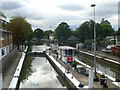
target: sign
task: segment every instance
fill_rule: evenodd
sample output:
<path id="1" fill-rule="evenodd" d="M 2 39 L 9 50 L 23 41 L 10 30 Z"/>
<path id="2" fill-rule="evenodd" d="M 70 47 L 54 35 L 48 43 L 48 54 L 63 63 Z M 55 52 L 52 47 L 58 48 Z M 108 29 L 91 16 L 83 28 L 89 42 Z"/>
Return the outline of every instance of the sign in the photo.
<path id="1" fill-rule="evenodd" d="M 73 61 L 73 57 L 72 56 L 68 56 L 67 59 L 68 62 L 72 62 Z"/>

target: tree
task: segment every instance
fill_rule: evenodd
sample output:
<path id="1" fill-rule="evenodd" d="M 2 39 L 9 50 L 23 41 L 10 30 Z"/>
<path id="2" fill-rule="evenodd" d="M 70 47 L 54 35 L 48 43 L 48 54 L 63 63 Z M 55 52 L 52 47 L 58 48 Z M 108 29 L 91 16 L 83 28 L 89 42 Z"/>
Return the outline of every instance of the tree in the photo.
<path id="1" fill-rule="evenodd" d="M 85 43 L 86 40 L 93 40 L 94 32 L 94 21 L 92 20 L 88 21 L 86 21 L 80 25 L 80 27 L 76 29 L 76 35 L 80 40 L 82 43 Z M 111 35 L 112 31 L 113 32 L 115 31 L 113 30 L 111 25 L 110 22 L 109 22 L 106 20 L 102 19 L 100 24 L 98 23 L 95 24 L 96 30 L 96 38 L 99 44 L 100 39 L 102 39 L 109 35 Z"/>
<path id="2" fill-rule="evenodd" d="M 11 19 L 9 24 L 7 24 L 7 27 L 9 31 L 13 32 L 13 39 L 15 44 L 20 45 L 18 44 L 23 44 L 25 40 L 27 40 L 30 34 L 31 34 L 31 29 L 32 31 L 31 27 L 31 24 L 28 23 L 26 19 L 27 18 L 25 18 L 21 16 L 18 16 L 14 17 Z"/>
<path id="3" fill-rule="evenodd" d="M 87 40 L 93 39 L 93 29 L 94 21 L 90 20 L 91 21 L 86 21 L 80 25 L 80 27 L 76 29 L 77 34 L 78 33 L 77 37 L 79 38 L 82 43 L 84 43 L 86 39 Z"/>
<path id="4" fill-rule="evenodd" d="M 116 34 L 120 36 L 120 27 L 117 32 L 116 30 Z"/>
<path id="5" fill-rule="evenodd" d="M 102 36 L 104 38 L 109 35 L 111 35 L 114 31 L 111 24 L 109 24 L 111 23 L 107 21 L 109 20 L 104 20 L 104 18 L 103 18 L 100 23 L 101 28 L 102 32 L 101 30 Z"/>
<path id="6" fill-rule="evenodd" d="M 51 34 L 55 33 L 51 30 L 47 30 L 49 31 L 45 31 L 44 34 L 44 38 L 49 39 L 50 34 Z"/>
<path id="7" fill-rule="evenodd" d="M 72 36 L 77 37 L 78 37 L 78 32 L 77 34 L 76 30 L 72 30 Z"/>
<path id="8" fill-rule="evenodd" d="M 70 27 L 66 22 L 62 22 L 62 23 L 58 25 L 58 26 L 55 30 L 55 37 L 59 40 L 64 40 L 68 39 L 71 35 L 71 31 Z"/>
<path id="9" fill-rule="evenodd" d="M 8 29 L 6 28 L 7 22 L 6 21 L 2 20 L 2 27 L 4 30 Z"/>
<path id="10" fill-rule="evenodd" d="M 34 33 L 33 30 L 30 30 L 29 35 L 27 38 L 28 42 L 29 41 L 34 37 Z"/>
<path id="11" fill-rule="evenodd" d="M 71 63 L 71 64 L 73 68 L 74 66 L 75 70 L 78 64 L 78 62 L 75 62 L 75 61 Z"/>
<path id="12" fill-rule="evenodd" d="M 35 29 L 34 33 L 34 37 L 38 38 L 39 39 L 43 38 L 44 34 L 44 31 L 39 28 Z"/>

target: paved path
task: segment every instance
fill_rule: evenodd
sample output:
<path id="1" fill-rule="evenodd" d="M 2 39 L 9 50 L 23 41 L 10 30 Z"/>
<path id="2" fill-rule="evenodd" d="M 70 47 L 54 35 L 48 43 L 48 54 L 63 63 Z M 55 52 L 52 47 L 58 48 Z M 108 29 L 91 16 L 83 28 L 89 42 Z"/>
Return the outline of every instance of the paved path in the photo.
<path id="1" fill-rule="evenodd" d="M 82 75 L 84 74 L 80 74 L 75 70 L 74 70 L 70 64 L 65 64 L 60 60 L 56 58 L 58 57 L 54 54 L 52 54 L 55 59 L 62 65 L 66 68 L 69 68 L 70 72 L 72 73 L 75 78 L 76 76 L 76 79 L 83 83 L 84 86 L 87 86 L 88 84 L 88 76 Z M 118 88 L 118 87 L 111 83 L 113 82 L 111 80 L 107 79 L 108 83 L 108 88 Z M 104 87 L 100 85 L 100 82 L 94 82 L 94 88 L 102 88 Z"/>
<path id="2" fill-rule="evenodd" d="M 15 72 L 16 68 L 18 64 L 22 54 L 19 52 L 19 54 L 16 58 L 15 60 L 11 65 L 6 72 L 3 77 L 4 77 L 3 80 L 3 86 L 1 87 L 6 88 L 8 88 L 11 81 Z"/>

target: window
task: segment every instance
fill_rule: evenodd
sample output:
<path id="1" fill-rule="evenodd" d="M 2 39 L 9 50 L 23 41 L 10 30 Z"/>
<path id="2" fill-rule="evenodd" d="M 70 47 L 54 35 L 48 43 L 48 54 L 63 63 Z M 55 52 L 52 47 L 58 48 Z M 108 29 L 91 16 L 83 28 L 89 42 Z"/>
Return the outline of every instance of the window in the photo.
<path id="1" fill-rule="evenodd" d="M 67 56 L 67 50 L 65 50 L 65 56 Z"/>
<path id="2" fill-rule="evenodd" d="M 3 48 L 2 51 L 2 57 L 5 53 L 4 49 Z"/>
<path id="3" fill-rule="evenodd" d="M 73 54 L 73 50 L 69 49 L 71 50 L 68 50 L 68 55 L 70 55 L 70 56 Z"/>

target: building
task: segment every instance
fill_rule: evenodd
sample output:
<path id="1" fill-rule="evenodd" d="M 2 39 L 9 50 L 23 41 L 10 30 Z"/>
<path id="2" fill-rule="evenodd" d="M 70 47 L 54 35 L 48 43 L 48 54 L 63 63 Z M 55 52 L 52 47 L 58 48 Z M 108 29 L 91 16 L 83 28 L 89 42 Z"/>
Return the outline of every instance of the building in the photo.
<path id="1" fill-rule="evenodd" d="M 76 36 L 72 36 L 68 38 L 68 40 L 73 41 L 79 41 L 79 38 L 75 37 Z"/>
<path id="2" fill-rule="evenodd" d="M 119 46 L 120 46 L 120 36 L 117 36 L 116 45 Z"/>
<path id="3" fill-rule="evenodd" d="M 13 33 L 9 31 L 6 30 L 6 26 L 5 28 L 7 22 L 6 17 L 3 13 L 3 11 L 2 13 L 0 9 L 0 90 L 5 87 L 2 86 L 4 86 L 3 83 L 4 78 L 4 74 L 6 73 L 8 69 L 15 60 L 15 59 L 18 54 L 18 52 L 17 47 L 14 47 L 13 49 Z"/>
<path id="4" fill-rule="evenodd" d="M 108 41 L 112 41 L 116 40 L 116 37 L 112 36 L 106 36 L 105 40 Z"/>
<path id="5" fill-rule="evenodd" d="M 0 16 L 1 14 L 0 19 L 0 59 L 1 61 L 3 57 L 4 58 L 7 54 L 9 54 L 10 51 L 13 47 L 13 41 L 12 32 L 5 30 L 4 29 L 2 26 L 4 22 L 4 25 L 6 23 L 5 19 L 5 15 L 3 15 L 2 11 L 1 13 Z"/>
<path id="6" fill-rule="evenodd" d="M 1 61 L 3 57 L 4 58 L 7 54 L 8 55 L 11 50 L 12 50 L 13 46 L 13 40 L 12 33 L 8 31 L 4 30 L 1 29 L 0 32 L 1 36 L 0 34 L 0 44 L 1 42 L 0 49 L 0 59 Z"/>
<path id="7" fill-rule="evenodd" d="M 113 54 L 120 57 L 120 36 L 117 36 L 116 40 L 116 44 L 114 45 L 112 45 L 111 49 Z"/>

